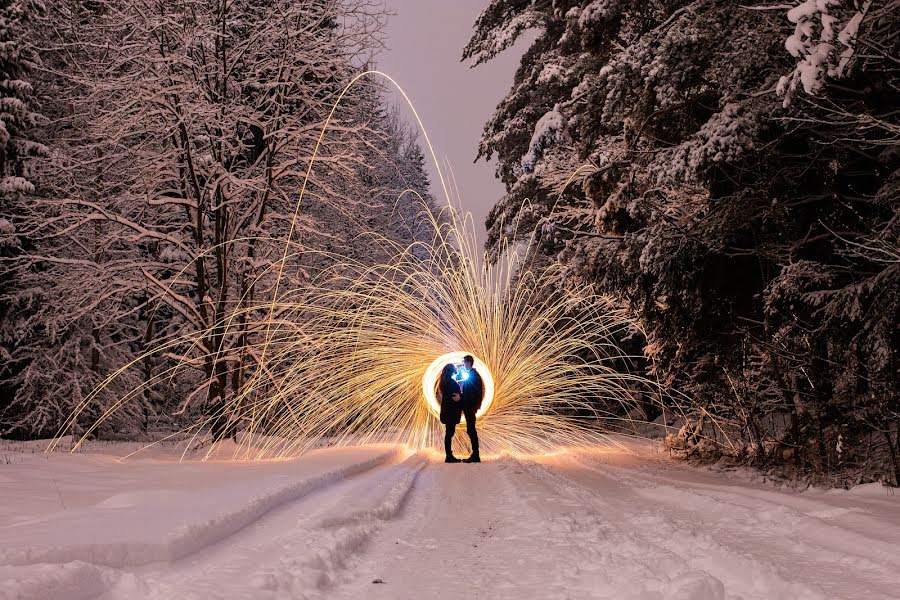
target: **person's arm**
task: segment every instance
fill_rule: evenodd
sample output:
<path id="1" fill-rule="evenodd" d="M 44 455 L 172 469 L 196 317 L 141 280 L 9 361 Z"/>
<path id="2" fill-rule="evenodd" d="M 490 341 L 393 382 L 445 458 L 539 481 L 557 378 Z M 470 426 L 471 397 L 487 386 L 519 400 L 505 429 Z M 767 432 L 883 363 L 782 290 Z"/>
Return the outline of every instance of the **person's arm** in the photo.
<path id="1" fill-rule="evenodd" d="M 442 392 L 442 396 L 446 396 L 450 400 L 456 402 L 460 401 L 459 389 L 459 385 L 454 381 L 453 383 L 450 383 L 440 386 Z"/>

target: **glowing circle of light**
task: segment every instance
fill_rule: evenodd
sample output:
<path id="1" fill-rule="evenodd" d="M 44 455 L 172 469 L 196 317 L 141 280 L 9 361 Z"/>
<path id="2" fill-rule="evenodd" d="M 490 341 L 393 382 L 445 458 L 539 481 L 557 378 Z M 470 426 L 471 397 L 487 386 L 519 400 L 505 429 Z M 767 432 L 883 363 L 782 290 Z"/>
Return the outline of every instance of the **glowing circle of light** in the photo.
<path id="1" fill-rule="evenodd" d="M 484 387 L 484 395 L 481 407 L 476 413 L 476 417 L 480 417 L 488 412 L 493 402 L 495 385 L 493 377 L 487 365 L 477 357 L 468 352 L 458 351 L 442 355 L 433 361 L 426 370 L 423 379 L 422 386 L 423 396 L 430 411 L 433 415 L 439 418 L 440 414 L 440 404 L 437 400 L 435 389 L 438 378 L 445 365 L 458 363 L 462 362 L 465 356 L 470 355 L 474 358 L 474 367 L 478 372 L 482 379 Z M 465 423 L 464 415 L 460 422 Z"/>

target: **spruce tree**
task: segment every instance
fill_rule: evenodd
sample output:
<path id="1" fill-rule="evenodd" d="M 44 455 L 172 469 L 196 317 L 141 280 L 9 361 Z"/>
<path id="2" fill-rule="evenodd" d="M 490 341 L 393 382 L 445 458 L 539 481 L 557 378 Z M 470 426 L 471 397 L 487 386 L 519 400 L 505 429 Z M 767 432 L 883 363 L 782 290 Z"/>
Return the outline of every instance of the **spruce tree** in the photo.
<path id="1" fill-rule="evenodd" d="M 31 13 L 41 9 L 40 3 L 26 0 L 1 0 L 0 5 L 0 193 L 4 199 L 12 195 L 35 191 L 27 166 L 28 158 L 48 153 L 46 147 L 32 139 L 30 133 L 42 118 L 33 108 L 34 89 L 29 79 L 31 70 L 38 59 L 28 39 L 28 26 Z M 8 206 L 3 206 L 4 215 Z"/>
<path id="2" fill-rule="evenodd" d="M 31 42 L 31 17 L 43 8 L 38 0 L 0 0 L 0 258 L 5 266 L 31 244 L 17 227 L 27 204 L 25 196 L 35 191 L 33 165 L 34 159 L 49 155 L 48 148 L 34 139 L 35 128 L 43 119 L 35 109 L 35 92 L 31 80 L 32 73 L 39 60 Z M 0 320 L 4 325 L 0 330 L 0 419 L 6 412 L 15 391 L 7 380 L 20 372 L 23 367 L 22 362 L 14 358 L 19 337 L 12 316 L 14 302 L 12 298 L 19 282 L 20 270 L 0 267 Z"/>
<path id="3" fill-rule="evenodd" d="M 537 39 L 524 54 L 512 88 L 486 126 L 479 156 L 499 158 L 498 173 L 508 189 L 489 216 L 489 249 L 495 252 L 516 232 L 543 253 L 562 262 L 569 278 L 588 279 L 626 303 L 643 322 L 648 336 L 646 348 L 664 382 L 690 394 L 693 414 L 739 432 L 751 457 L 762 463 L 792 453 L 819 470 L 837 460 L 833 450 L 837 436 L 858 438 L 860 449 L 874 432 L 896 431 L 900 301 L 897 263 L 891 251 L 897 247 L 898 106 L 900 95 L 895 61 L 900 52 L 897 2 L 830 2 L 823 20 L 819 3 L 809 0 L 790 10 L 764 2 L 573 0 L 494 0 L 483 12 L 463 56 L 477 65 L 511 45 L 526 30 L 537 29 Z M 787 429 L 775 425 L 783 416 L 792 422 Z"/>

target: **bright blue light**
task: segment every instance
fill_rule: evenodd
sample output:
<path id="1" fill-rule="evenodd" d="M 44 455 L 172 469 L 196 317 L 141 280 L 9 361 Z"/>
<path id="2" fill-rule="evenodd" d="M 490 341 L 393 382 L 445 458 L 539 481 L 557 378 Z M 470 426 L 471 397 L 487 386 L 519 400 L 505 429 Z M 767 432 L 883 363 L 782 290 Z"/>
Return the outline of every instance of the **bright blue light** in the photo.
<path id="1" fill-rule="evenodd" d="M 469 371 L 467 370 L 460 370 L 457 375 L 457 381 L 464 381 L 468 379 L 469 375 Z"/>

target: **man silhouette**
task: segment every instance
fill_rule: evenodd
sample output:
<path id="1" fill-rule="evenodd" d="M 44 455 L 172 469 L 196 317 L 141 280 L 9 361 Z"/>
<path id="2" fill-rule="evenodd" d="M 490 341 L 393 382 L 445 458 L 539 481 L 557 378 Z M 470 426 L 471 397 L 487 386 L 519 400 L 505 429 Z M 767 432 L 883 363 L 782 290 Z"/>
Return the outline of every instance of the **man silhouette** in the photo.
<path id="1" fill-rule="evenodd" d="M 474 463 L 480 463 L 479 445 L 476 427 L 476 413 L 481 407 L 484 396 L 484 387 L 482 378 L 474 367 L 474 358 L 470 355 L 466 355 L 463 360 L 465 370 L 460 382 L 462 387 L 462 398 L 461 403 L 466 422 L 466 430 L 471 442 L 472 450 L 471 456 L 463 460 L 463 462 Z"/>

